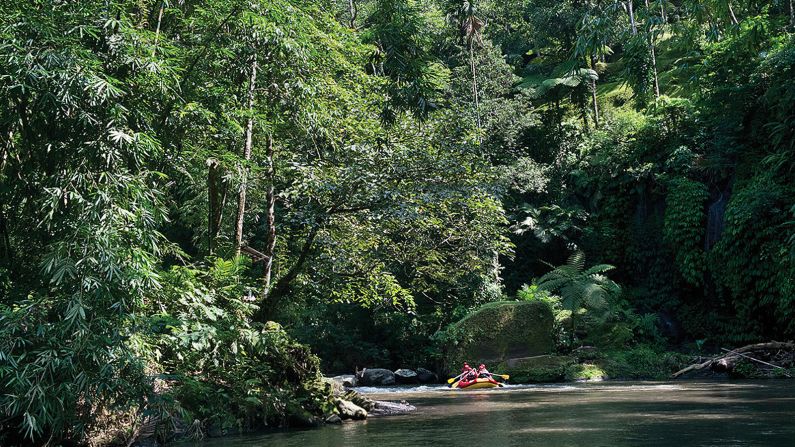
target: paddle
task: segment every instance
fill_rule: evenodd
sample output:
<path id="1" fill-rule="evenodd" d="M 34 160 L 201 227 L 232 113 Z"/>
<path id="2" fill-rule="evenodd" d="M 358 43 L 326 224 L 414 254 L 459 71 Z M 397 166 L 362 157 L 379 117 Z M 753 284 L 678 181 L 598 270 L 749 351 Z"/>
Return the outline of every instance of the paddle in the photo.
<path id="1" fill-rule="evenodd" d="M 493 376 L 497 376 L 500 377 L 505 380 L 507 380 L 511 377 L 507 374 L 497 374 L 489 373 Z"/>
<path id="2" fill-rule="evenodd" d="M 451 384 L 461 377 L 465 374 L 467 373 L 465 372 L 453 378 L 448 379 L 447 383 L 450 384 Z"/>

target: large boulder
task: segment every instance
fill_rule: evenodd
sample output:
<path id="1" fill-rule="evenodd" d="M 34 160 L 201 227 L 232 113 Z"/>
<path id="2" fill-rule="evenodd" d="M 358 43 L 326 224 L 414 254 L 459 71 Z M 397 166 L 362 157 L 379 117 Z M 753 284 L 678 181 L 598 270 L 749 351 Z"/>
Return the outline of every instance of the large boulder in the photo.
<path id="1" fill-rule="evenodd" d="M 360 376 L 358 379 L 358 384 L 364 386 L 385 386 L 394 385 L 396 382 L 395 375 L 391 370 L 378 368 L 369 369 L 369 368 L 362 371 Z"/>
<path id="2" fill-rule="evenodd" d="M 415 384 L 419 382 L 418 375 L 415 371 L 408 369 L 399 369 L 394 371 L 396 382 L 399 384 Z"/>
<path id="3" fill-rule="evenodd" d="M 416 370 L 418 382 L 424 384 L 438 383 L 438 376 L 431 371 L 424 368 L 419 368 Z"/>
<path id="4" fill-rule="evenodd" d="M 524 358 L 551 353 L 554 349 L 553 327 L 554 319 L 552 311 L 546 303 L 536 301 L 532 302 L 520 301 L 501 301 L 486 304 L 457 322 L 449 326 L 447 330 L 448 345 L 446 347 L 445 365 L 449 371 L 458 371 L 465 360 L 473 364 L 482 362 L 492 365 L 500 363 L 511 358 Z"/>
<path id="5" fill-rule="evenodd" d="M 349 375 L 340 375 L 329 378 L 341 386 L 341 387 L 348 388 L 357 387 L 357 380 L 355 375 L 351 374 Z"/>
<path id="6" fill-rule="evenodd" d="M 340 416 L 343 420 L 346 419 L 350 419 L 359 420 L 366 419 L 368 414 L 367 411 L 352 402 L 342 399 L 337 398 L 334 402 L 336 406 Z"/>

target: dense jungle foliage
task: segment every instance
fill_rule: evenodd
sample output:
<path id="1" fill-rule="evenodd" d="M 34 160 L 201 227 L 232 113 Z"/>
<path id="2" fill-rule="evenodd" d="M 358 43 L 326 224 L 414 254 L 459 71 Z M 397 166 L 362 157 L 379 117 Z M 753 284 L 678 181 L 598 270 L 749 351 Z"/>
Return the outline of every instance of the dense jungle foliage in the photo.
<path id="1" fill-rule="evenodd" d="M 305 413 L 323 413 L 330 391 L 318 380 L 322 373 L 348 372 L 357 367 L 437 366 L 448 335 L 444 329 L 481 304 L 507 299 L 542 300 L 554 308 L 560 351 L 587 343 L 614 350 L 698 349 L 706 345 L 795 337 L 795 14 L 792 0 L 560 0 L 475 0 L 6 0 L 0 8 L 0 444 L 109 443 L 145 430 L 200 432 L 284 424 Z"/>

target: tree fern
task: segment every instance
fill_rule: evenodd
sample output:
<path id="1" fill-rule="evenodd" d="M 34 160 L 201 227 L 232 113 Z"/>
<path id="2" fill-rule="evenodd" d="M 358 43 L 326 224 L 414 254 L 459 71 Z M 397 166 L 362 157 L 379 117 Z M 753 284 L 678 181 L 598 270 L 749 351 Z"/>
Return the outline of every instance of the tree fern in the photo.
<path id="1" fill-rule="evenodd" d="M 620 286 L 603 274 L 615 268 L 611 265 L 600 264 L 585 268 L 585 256 L 582 251 L 578 251 L 570 256 L 566 264 L 556 267 L 551 271 L 541 277 L 538 282 L 538 289 L 561 295 L 561 307 L 571 312 L 572 330 L 572 342 L 575 334 L 578 313 L 583 309 L 590 311 L 598 311 L 603 314 L 611 301 L 620 294 Z"/>

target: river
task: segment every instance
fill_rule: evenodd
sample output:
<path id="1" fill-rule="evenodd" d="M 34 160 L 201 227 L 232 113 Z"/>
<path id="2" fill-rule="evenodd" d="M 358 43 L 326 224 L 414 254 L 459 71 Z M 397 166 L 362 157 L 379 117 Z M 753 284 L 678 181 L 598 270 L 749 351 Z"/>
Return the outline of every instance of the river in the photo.
<path id="1" fill-rule="evenodd" d="M 461 447 L 536 446 L 674 446 L 744 446 L 795 447 L 795 381 L 778 380 L 759 382 L 612 382 L 535 386 L 517 386 L 494 390 L 454 391 L 441 387 L 365 389 L 370 397 L 383 400 L 407 400 L 419 409 L 408 415 L 370 418 L 366 421 L 306 430 L 292 430 L 216 439 L 201 443 L 201 447 L 263 446 L 293 447 L 406 446 Z"/>

